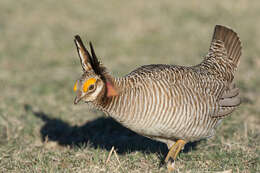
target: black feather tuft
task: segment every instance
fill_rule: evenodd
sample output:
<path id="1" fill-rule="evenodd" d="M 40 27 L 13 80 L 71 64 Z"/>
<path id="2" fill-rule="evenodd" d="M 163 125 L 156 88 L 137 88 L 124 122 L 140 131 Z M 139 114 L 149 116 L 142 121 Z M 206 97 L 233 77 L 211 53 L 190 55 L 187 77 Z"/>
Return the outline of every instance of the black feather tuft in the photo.
<path id="1" fill-rule="evenodd" d="M 92 58 L 91 56 L 92 60 L 91 58 L 92 64 L 91 63 L 92 67 L 96 74 L 101 75 L 102 75 L 102 71 L 103 71 L 100 67 L 100 62 L 98 60 L 93 47 L 92 43 L 90 41 L 89 45 L 90 45 L 91 52 Z"/>

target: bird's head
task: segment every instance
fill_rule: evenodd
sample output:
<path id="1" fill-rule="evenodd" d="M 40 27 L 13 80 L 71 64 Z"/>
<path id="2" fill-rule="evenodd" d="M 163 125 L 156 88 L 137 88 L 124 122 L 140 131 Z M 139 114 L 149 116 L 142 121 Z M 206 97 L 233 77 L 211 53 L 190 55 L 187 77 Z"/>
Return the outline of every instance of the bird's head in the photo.
<path id="1" fill-rule="evenodd" d="M 94 51 L 94 49 L 90 41 L 90 44 L 89 42 L 91 54 L 88 51 L 84 45 L 80 37 L 81 36 L 76 35 L 74 40 L 78 53 L 83 71 L 83 73 L 81 77 L 76 82 L 73 89 L 76 93 L 76 97 L 74 101 L 74 105 L 81 101 L 88 102 L 92 102 L 102 98 L 103 97 L 107 97 L 116 96 L 118 93 L 116 88 L 114 85 L 112 78 L 106 71 L 105 67 L 102 66 L 98 60 Z"/>

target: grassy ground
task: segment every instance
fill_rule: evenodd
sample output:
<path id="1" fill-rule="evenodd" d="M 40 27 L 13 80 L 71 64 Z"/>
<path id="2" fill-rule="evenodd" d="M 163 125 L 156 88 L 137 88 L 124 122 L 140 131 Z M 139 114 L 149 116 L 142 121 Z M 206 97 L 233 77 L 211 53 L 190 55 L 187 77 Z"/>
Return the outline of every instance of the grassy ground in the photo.
<path id="1" fill-rule="evenodd" d="M 137 135 L 121 126 L 111 119 L 103 117 L 103 113 L 88 109 L 84 104 L 73 106 L 74 94 L 72 90 L 74 82 L 81 74 L 81 69 L 73 41 L 73 36 L 78 33 L 86 40 L 92 40 L 101 59 L 114 75 L 119 76 L 127 73 L 140 65 L 156 63 L 166 63 L 188 65 L 199 63 L 207 52 L 215 23 L 227 25 L 235 29 L 240 35 L 243 45 L 243 55 L 236 77 L 237 84 L 241 89 L 241 95 L 243 102 L 239 109 L 224 121 L 213 138 L 188 145 L 176 162 L 176 172 L 208 172 L 230 170 L 234 172 L 260 172 L 260 76 L 260 41 L 260 1 L 255 0 L 249 1 L 240 0 L 220 1 L 210 2 L 206 0 L 194 1 L 162 1 L 150 0 L 145 3 L 137 0 L 127 1 L 87 1 L 81 0 L 73 1 L 65 0 L 59 3 L 49 0 L 42 1 L 22 0 L 0 0 L 0 7 L 0 118 L 0 172 L 166 172 L 166 167 L 162 162 L 167 150 L 165 145 Z M 112 154 L 109 163 L 105 163 L 112 145 L 118 154 Z"/>

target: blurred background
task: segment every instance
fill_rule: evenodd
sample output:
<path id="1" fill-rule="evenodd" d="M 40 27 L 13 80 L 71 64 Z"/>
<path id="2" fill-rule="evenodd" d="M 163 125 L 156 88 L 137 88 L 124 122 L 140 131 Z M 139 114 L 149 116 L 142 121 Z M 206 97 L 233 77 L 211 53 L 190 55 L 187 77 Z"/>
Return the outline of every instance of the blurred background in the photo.
<path id="1" fill-rule="evenodd" d="M 112 120 L 103 117 L 103 113 L 90 109 L 84 104 L 74 106 L 73 101 L 75 94 L 72 89 L 75 82 L 81 75 L 81 68 L 73 40 L 74 35 L 79 34 L 84 41 L 92 41 L 98 56 L 114 76 L 121 76 L 142 65 L 161 63 L 165 64 L 194 65 L 200 62 L 207 53 L 215 25 L 219 24 L 228 26 L 234 29 L 240 37 L 243 45 L 243 53 L 236 77 L 237 84 L 241 90 L 242 103 L 239 109 L 223 122 L 215 137 L 191 145 L 186 152 L 181 153 L 177 165 L 177 171 L 218 171 L 229 170 L 245 172 L 260 172 L 260 148 L 260 86 L 260 41 L 260 1 L 255 0 L 249 1 L 244 0 L 214 1 L 201 0 L 197 1 L 174 1 L 170 0 L 162 1 L 151 0 L 146 2 L 135 0 L 130 1 L 80 0 L 71 1 L 67 0 L 56 2 L 49 0 L 42 1 L 22 0 L 0 0 L 0 160 L 0 170 L 13 172 L 20 171 L 40 171 L 55 172 L 59 171 L 84 172 L 163 172 L 167 169 L 161 162 L 167 149 L 163 144 L 139 136 L 121 126 Z M 111 162 L 105 164 L 108 153 L 113 145 L 119 154 L 119 163 L 115 156 L 111 156 Z"/>

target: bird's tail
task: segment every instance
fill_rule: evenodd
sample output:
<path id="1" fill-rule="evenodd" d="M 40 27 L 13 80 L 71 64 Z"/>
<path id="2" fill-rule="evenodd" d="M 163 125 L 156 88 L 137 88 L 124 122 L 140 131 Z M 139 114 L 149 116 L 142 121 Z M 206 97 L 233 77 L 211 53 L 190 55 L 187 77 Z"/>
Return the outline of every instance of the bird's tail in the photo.
<path id="1" fill-rule="evenodd" d="M 218 74 L 228 81 L 232 82 L 232 81 L 234 77 L 234 73 L 236 70 L 241 56 L 241 52 L 242 48 L 240 40 L 236 32 L 235 32 L 231 29 L 224 26 L 218 25 L 216 25 L 210 47 L 209 52 L 206 56 L 204 60 L 200 65 L 200 67 L 208 70 L 215 74 Z"/>
<path id="2" fill-rule="evenodd" d="M 213 45 L 216 42 L 220 41 L 223 42 L 224 46 L 225 49 L 227 54 L 226 58 L 228 58 L 233 64 L 236 68 L 238 65 L 241 54 L 242 47 L 241 44 L 240 40 L 236 32 L 235 32 L 231 29 L 224 26 L 218 25 L 216 25 L 215 28 L 212 40 Z"/>
<path id="3" fill-rule="evenodd" d="M 204 61 L 206 64 L 210 64 L 208 70 L 214 69 L 214 72 L 224 79 L 229 82 L 226 88 L 220 97 L 219 103 L 220 109 L 217 115 L 213 116 L 216 118 L 221 118 L 225 117 L 235 110 L 239 106 L 241 102 L 239 95 L 239 89 L 236 87 L 234 81 L 233 83 L 234 74 L 238 66 L 241 55 L 242 46 L 239 38 L 236 32 L 224 26 L 216 25 L 211 43 L 209 52 Z"/>

